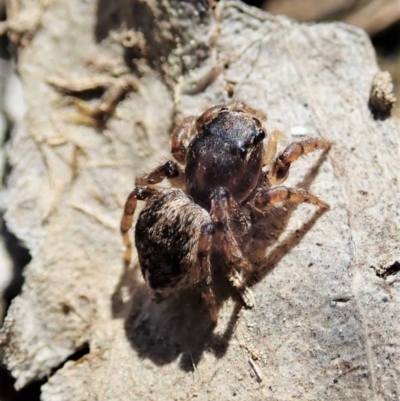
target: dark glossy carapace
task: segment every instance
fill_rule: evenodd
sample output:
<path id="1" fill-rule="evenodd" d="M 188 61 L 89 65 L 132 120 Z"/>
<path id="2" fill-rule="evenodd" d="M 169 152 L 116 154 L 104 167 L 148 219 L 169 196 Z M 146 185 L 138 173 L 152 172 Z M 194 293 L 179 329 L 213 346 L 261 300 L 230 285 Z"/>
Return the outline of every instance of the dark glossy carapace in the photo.
<path id="1" fill-rule="evenodd" d="M 209 208 L 210 196 L 213 190 L 218 187 L 223 187 L 227 188 L 239 204 L 245 201 L 253 192 L 258 185 L 262 174 L 263 144 L 265 133 L 259 119 L 239 109 L 232 109 L 221 106 L 216 106 L 199 117 L 196 123 L 197 133 L 190 143 L 187 150 L 185 174 L 188 193 L 198 202 Z"/>

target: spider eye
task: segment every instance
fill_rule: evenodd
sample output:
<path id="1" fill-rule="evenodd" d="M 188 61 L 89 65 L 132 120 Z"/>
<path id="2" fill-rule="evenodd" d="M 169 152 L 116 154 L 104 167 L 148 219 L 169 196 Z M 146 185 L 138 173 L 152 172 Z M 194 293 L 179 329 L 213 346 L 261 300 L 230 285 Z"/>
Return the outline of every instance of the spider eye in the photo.
<path id="1" fill-rule="evenodd" d="M 247 149 L 243 146 L 238 148 L 238 152 L 239 156 L 243 159 L 245 159 L 247 155 Z"/>
<path id="2" fill-rule="evenodd" d="M 262 129 L 260 129 L 256 135 L 255 138 L 255 143 L 258 143 L 262 141 L 265 137 L 265 131 Z"/>

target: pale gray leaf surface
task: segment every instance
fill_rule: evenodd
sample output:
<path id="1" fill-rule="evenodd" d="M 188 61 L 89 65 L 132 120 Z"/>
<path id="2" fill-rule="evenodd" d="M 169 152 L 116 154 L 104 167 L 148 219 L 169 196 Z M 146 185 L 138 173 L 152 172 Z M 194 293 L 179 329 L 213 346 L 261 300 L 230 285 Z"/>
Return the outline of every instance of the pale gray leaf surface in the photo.
<path id="1" fill-rule="evenodd" d="M 42 16 L 40 29 L 20 54 L 19 67 L 25 86 L 27 109 L 26 130 L 14 138 L 9 154 L 12 165 L 7 223 L 27 245 L 35 257 L 27 269 L 23 291 L 10 308 L 3 331 L 4 359 L 20 386 L 48 374 L 76 350 L 88 343 L 90 352 L 77 361 L 67 361 L 43 386 L 42 400 L 135 399 L 264 400 L 397 400 L 400 393 L 399 304 L 398 272 L 399 254 L 399 130 L 395 119 L 374 120 L 367 104 L 372 80 L 378 70 L 370 41 L 361 30 L 342 24 L 305 25 L 280 17 L 274 17 L 236 3 L 219 3 L 215 17 L 201 26 L 202 32 L 209 28 L 207 58 L 173 87 L 183 67 L 158 69 L 170 87 L 165 86 L 159 74 L 146 69 L 139 90 L 120 103 L 106 130 L 99 132 L 67 122 L 60 98 L 45 82 L 46 77 L 57 75 L 83 76 L 90 73 L 84 61 L 88 57 L 114 59 L 122 63 L 122 47 L 108 38 L 100 45 L 93 42 L 95 3 L 77 1 L 51 3 Z M 258 283 L 253 286 L 257 302 L 253 310 L 242 310 L 233 291 L 222 282 L 216 285 L 222 303 L 219 326 L 213 331 L 206 311 L 197 294 L 186 293 L 157 305 L 152 302 L 136 268 L 124 272 L 118 224 L 125 196 L 131 191 L 135 175 L 156 165 L 168 155 L 168 135 L 173 115 L 196 115 L 213 104 L 231 100 L 241 100 L 268 114 L 268 128 L 285 128 L 286 134 L 304 132 L 331 140 L 334 145 L 326 158 L 316 153 L 293 164 L 288 186 L 304 185 L 332 206 L 324 215 L 309 205 L 280 208 L 257 224 L 246 252 L 257 269 Z M 189 24 L 174 24 L 174 30 L 191 29 Z M 194 53 L 196 42 L 186 50 Z"/>

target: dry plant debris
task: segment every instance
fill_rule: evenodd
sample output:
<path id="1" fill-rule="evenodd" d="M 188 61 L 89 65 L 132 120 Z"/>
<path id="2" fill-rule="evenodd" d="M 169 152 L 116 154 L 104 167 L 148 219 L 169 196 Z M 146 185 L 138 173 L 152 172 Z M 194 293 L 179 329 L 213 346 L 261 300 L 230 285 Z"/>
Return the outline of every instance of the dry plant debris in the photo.
<path id="1" fill-rule="evenodd" d="M 373 78 L 370 96 L 370 105 L 373 110 L 374 114 L 385 117 L 390 115 L 390 113 L 396 102 L 396 98 L 393 92 L 394 88 L 393 85 L 392 78 L 389 72 L 385 71 L 379 71 Z"/>

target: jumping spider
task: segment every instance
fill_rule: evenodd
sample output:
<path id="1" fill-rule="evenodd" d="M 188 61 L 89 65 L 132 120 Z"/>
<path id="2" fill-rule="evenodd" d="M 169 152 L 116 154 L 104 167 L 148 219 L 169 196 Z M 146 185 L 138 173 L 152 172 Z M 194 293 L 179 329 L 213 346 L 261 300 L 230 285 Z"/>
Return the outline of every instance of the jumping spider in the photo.
<path id="1" fill-rule="evenodd" d="M 210 263 L 210 255 L 213 251 L 222 257 L 227 278 L 239 293 L 245 305 L 250 308 L 254 306 L 254 295 L 246 285 L 244 277 L 253 271 L 252 264 L 242 255 L 241 240 L 251 227 L 254 219 L 273 205 L 283 201 L 297 203 L 308 202 L 327 209 L 327 204 L 304 189 L 277 186 L 286 180 L 291 164 L 301 156 L 318 149 L 329 149 L 330 143 L 320 139 L 308 139 L 292 143 L 277 157 L 269 171 L 262 168 L 272 162 L 276 153 L 278 136 L 276 131 L 267 136 L 261 122 L 266 118 L 263 114 L 240 103 L 232 104 L 212 107 L 197 118 L 187 118 L 174 130 L 171 146 L 171 152 L 176 161 L 169 161 L 136 180 L 136 187 L 129 195 L 126 201 L 120 228 L 126 250 L 125 259 L 129 264 L 131 257 L 131 243 L 128 233 L 133 223 L 133 217 L 138 200 L 147 201 L 138 218 L 135 230 L 135 242 L 142 273 L 156 300 L 161 300 L 171 294 L 194 286 L 198 287 L 209 310 L 212 321 L 216 324 L 218 317 L 218 309 L 212 286 L 212 278 L 215 271 Z M 154 186 L 166 178 L 176 187 L 160 189 Z M 189 145 L 184 143 L 191 138 Z"/>

